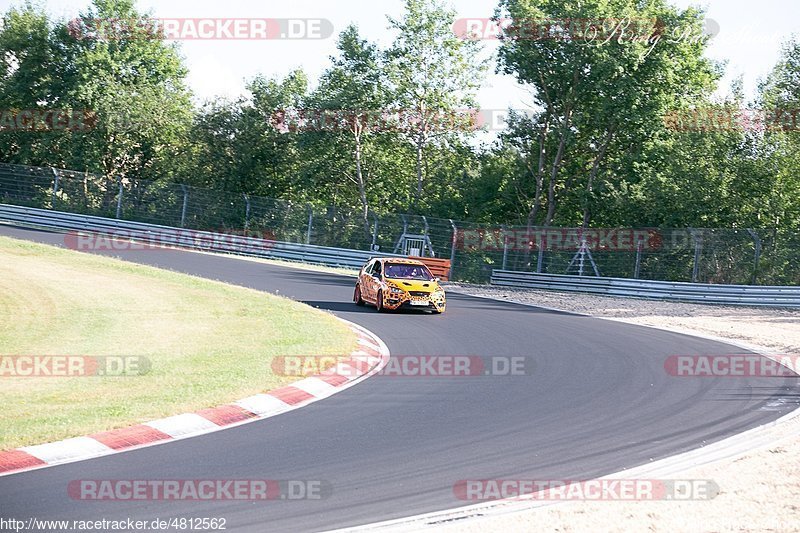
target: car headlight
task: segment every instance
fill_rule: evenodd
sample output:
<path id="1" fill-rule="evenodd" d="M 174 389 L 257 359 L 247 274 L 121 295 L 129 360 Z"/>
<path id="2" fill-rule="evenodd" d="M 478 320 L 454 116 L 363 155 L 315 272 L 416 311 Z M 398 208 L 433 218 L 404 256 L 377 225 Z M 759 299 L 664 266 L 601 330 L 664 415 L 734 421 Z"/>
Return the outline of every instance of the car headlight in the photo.
<path id="1" fill-rule="evenodd" d="M 389 289 L 392 294 L 401 295 L 405 293 L 405 291 L 401 289 L 396 287 L 390 286 Z"/>
<path id="2" fill-rule="evenodd" d="M 432 297 L 437 298 L 444 298 L 445 296 L 445 292 L 442 290 L 437 290 L 432 293 Z"/>

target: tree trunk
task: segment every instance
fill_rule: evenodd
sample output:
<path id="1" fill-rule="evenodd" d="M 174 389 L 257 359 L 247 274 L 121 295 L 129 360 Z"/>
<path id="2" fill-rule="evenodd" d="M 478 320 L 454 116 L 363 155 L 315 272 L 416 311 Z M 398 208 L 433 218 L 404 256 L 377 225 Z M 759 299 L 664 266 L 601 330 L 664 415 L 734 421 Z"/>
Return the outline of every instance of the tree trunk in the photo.
<path id="1" fill-rule="evenodd" d="M 539 150 L 538 167 L 535 176 L 536 181 L 535 186 L 536 187 L 534 201 L 528 215 L 528 227 L 529 233 L 534 223 L 539 211 L 543 186 L 546 151 L 545 145 L 546 137 L 549 132 L 549 125 L 547 121 L 540 136 L 539 143 Z"/>
<path id="2" fill-rule="evenodd" d="M 362 157 L 362 133 L 361 126 L 357 121 L 354 127 L 354 132 L 355 148 L 354 153 L 356 172 L 356 180 L 359 192 L 359 196 L 361 204 L 361 216 L 366 236 L 369 239 L 371 235 L 368 218 L 369 211 L 368 202 L 366 194 L 366 180 L 364 179 L 361 159 Z"/>
<path id="3" fill-rule="evenodd" d="M 418 98 L 416 102 L 416 110 L 418 114 L 419 124 L 419 129 L 416 140 L 416 175 L 417 181 L 414 202 L 415 209 L 419 205 L 422 194 L 422 182 L 424 174 L 423 166 L 424 156 L 424 148 L 427 141 L 426 137 L 427 101 L 427 87 L 425 87 L 422 94 Z M 427 63 L 424 68 L 427 70 Z M 427 58 L 425 58 L 425 64 L 427 62 Z"/>
<path id="4" fill-rule="evenodd" d="M 591 195 L 593 191 L 593 184 L 598 172 L 601 161 L 603 160 L 608 147 L 613 137 L 613 129 L 608 131 L 608 132 L 598 155 L 594 159 L 590 173 L 587 181 L 586 198 L 584 206 L 582 228 L 586 229 L 589 225 L 591 213 L 590 210 L 590 205 Z"/>
<path id="5" fill-rule="evenodd" d="M 555 193 L 555 187 L 557 178 L 563 159 L 566 144 L 566 140 L 569 118 L 569 114 L 567 117 L 567 122 L 562 133 L 557 152 L 553 162 L 552 168 L 548 185 L 548 208 L 544 224 L 546 226 L 550 226 L 554 218 L 556 206 Z"/>

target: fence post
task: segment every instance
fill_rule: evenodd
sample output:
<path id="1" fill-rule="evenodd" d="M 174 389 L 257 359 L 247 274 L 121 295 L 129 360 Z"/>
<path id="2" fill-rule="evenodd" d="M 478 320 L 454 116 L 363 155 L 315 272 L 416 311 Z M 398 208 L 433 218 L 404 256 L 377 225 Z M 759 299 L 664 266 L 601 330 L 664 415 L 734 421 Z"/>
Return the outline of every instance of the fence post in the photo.
<path id="1" fill-rule="evenodd" d="M 424 232 L 423 234 L 425 238 L 423 244 L 423 248 L 420 255 L 424 255 L 425 246 L 429 249 L 430 257 L 437 257 L 432 247 L 429 236 L 429 227 L 426 216 L 421 216 L 424 224 Z"/>
<path id="2" fill-rule="evenodd" d="M 52 194 L 51 205 L 51 209 L 55 209 L 57 195 L 59 184 L 59 179 L 60 177 L 58 172 L 55 168 L 51 167 L 51 170 L 54 176 L 53 190 Z"/>
<path id="3" fill-rule="evenodd" d="M 508 244 L 508 238 L 506 229 L 506 225 L 500 225 L 503 235 L 503 249 L 502 266 L 502 270 L 506 270 L 507 266 Z"/>
<path id="4" fill-rule="evenodd" d="M 408 228 L 407 218 L 405 214 L 399 214 L 403 222 L 403 231 L 397 242 L 393 251 L 396 255 L 401 249 L 401 245 L 402 247 L 405 243 L 405 238 Z"/>
<path id="5" fill-rule="evenodd" d="M 754 263 L 753 272 L 751 280 L 751 285 L 756 285 L 758 273 L 760 258 L 762 251 L 762 241 L 760 237 L 756 231 L 752 229 L 748 228 L 747 230 L 754 242 L 755 251 L 754 254 Z"/>
<path id="6" fill-rule="evenodd" d="M 188 190 L 185 185 L 181 184 L 181 188 L 183 192 L 183 200 L 181 214 L 180 225 L 181 229 L 185 227 L 185 221 L 188 204 Z"/>
<path id="7" fill-rule="evenodd" d="M 245 202 L 246 211 L 245 209 L 244 231 L 245 237 L 247 234 L 249 226 L 249 222 L 251 207 L 249 197 L 247 193 L 243 193 L 243 197 Z"/>
<path id="8" fill-rule="evenodd" d="M 452 231 L 451 247 L 450 262 L 450 271 L 448 277 L 452 282 L 453 278 L 456 254 L 457 234 L 457 228 L 455 224 L 452 219 L 448 219 L 451 225 Z"/>
<path id="9" fill-rule="evenodd" d="M 313 209 L 311 204 L 307 204 L 308 212 L 308 218 L 306 236 L 306 244 L 310 244 L 313 224 Z"/>
<path id="10" fill-rule="evenodd" d="M 640 274 L 640 270 L 641 258 L 643 246 L 643 237 L 640 235 L 637 242 L 637 249 L 636 253 L 634 275 L 634 279 L 639 279 Z"/>
<path id="11" fill-rule="evenodd" d="M 541 274 L 543 265 L 544 246 L 545 240 L 543 236 L 543 232 L 539 232 L 538 236 L 538 240 L 537 247 L 538 245 L 537 267 L 536 272 Z"/>
<path id="12" fill-rule="evenodd" d="M 702 248 L 702 233 L 698 232 L 694 229 L 690 228 L 690 230 L 692 237 L 695 242 L 695 248 L 693 265 L 692 276 L 692 282 L 697 284 L 699 275 L 699 265 Z"/>
<path id="13" fill-rule="evenodd" d="M 118 196 L 116 210 L 116 219 L 120 219 L 121 215 L 123 196 L 123 186 L 122 177 L 118 175 Z"/>

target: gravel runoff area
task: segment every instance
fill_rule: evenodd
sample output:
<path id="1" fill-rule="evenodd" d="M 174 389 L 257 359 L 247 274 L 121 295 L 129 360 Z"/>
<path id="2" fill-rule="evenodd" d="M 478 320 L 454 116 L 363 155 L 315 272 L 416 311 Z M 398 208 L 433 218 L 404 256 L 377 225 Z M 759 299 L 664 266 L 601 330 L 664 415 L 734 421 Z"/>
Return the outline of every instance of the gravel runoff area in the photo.
<path id="1" fill-rule="evenodd" d="M 800 416 L 769 429 L 771 443 L 735 457 L 690 469 L 670 477 L 684 479 L 712 479 L 720 486 L 720 495 L 708 501 L 565 502 L 509 514 L 469 520 L 443 528 L 447 531 L 612 531 L 680 531 L 729 532 L 748 531 L 769 532 L 800 531 Z M 534 305 L 728 340 L 761 353 L 795 355 L 800 354 L 800 310 L 723 306 L 617 298 L 589 295 L 448 283 L 446 289 L 455 292 Z"/>

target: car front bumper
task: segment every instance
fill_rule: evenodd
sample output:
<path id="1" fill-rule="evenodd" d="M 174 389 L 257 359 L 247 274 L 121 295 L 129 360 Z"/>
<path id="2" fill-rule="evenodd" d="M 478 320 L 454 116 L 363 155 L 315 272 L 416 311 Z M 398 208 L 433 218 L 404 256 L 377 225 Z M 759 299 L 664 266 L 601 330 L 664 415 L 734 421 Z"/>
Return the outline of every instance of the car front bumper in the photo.
<path id="1" fill-rule="evenodd" d="M 407 293 L 400 294 L 394 293 L 389 293 L 384 298 L 383 306 L 387 309 L 394 310 L 399 308 L 408 309 L 431 309 L 440 312 L 444 312 L 446 305 L 446 300 L 444 296 L 437 297 L 432 295 L 430 296 L 412 296 Z"/>

